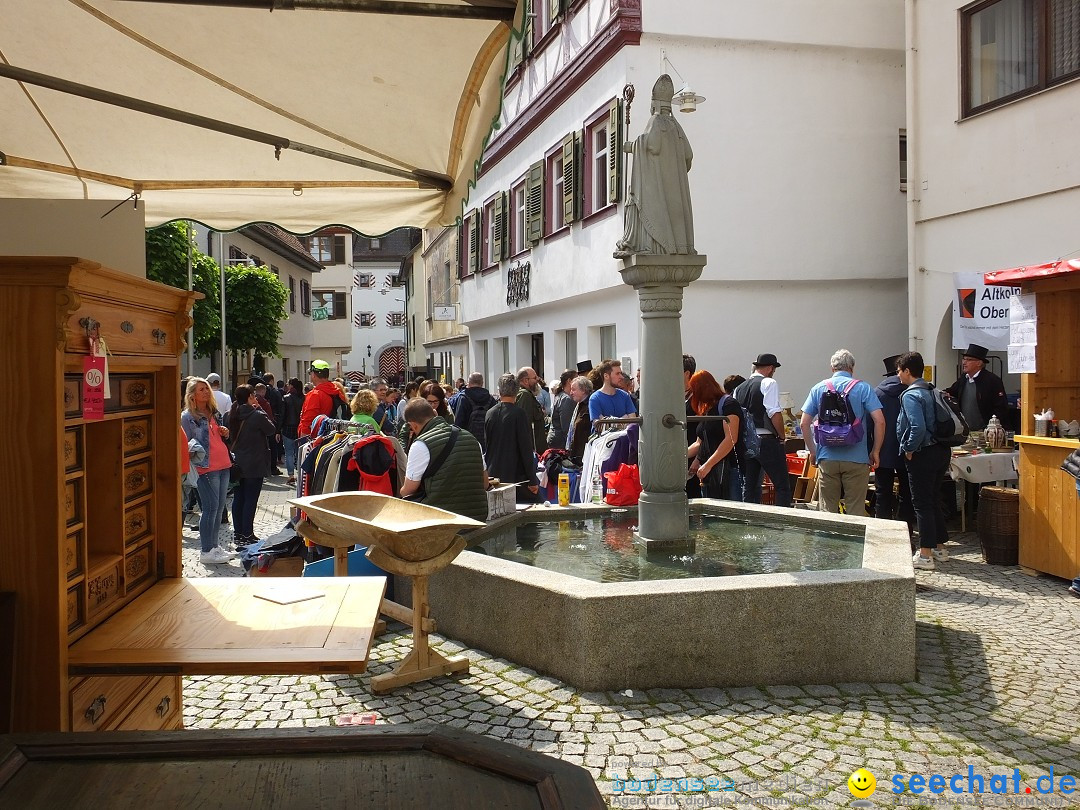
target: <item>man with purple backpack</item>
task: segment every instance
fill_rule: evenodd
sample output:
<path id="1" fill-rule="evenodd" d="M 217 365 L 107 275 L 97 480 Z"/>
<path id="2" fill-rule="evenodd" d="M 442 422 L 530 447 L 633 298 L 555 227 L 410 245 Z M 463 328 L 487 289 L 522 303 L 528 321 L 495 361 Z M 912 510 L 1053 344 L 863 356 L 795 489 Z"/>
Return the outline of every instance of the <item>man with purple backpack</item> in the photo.
<path id="1" fill-rule="evenodd" d="M 839 349 L 830 357 L 831 377 L 818 383 L 811 389 L 803 406 L 802 431 L 811 462 L 819 467 L 819 506 L 822 511 L 838 513 L 842 499 L 848 515 L 866 516 L 865 503 L 870 471 L 878 466 L 885 428 L 885 422 L 881 403 L 868 383 L 854 378 L 855 359 L 848 349 Z M 866 436 L 867 419 L 873 422 L 873 449 L 868 451 Z"/>

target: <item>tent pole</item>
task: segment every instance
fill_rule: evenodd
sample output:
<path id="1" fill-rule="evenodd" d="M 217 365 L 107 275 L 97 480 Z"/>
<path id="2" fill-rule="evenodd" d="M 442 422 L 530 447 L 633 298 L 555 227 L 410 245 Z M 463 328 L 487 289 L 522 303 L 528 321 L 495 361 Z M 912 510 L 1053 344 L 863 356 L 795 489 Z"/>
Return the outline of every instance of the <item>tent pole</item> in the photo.
<path id="1" fill-rule="evenodd" d="M 517 4 L 489 0 L 482 2 L 467 0 L 469 4 L 461 6 L 430 2 L 396 2 L 392 0 L 128 0 L 132 2 L 140 2 L 246 8 L 275 11 L 286 10 L 310 10 L 352 12 L 434 17 L 442 17 L 493 20 L 509 22 L 513 20 Z"/>
<path id="2" fill-rule="evenodd" d="M 188 289 L 194 292 L 193 279 L 193 237 L 191 220 L 186 220 L 187 246 L 187 259 Z M 192 320 L 192 326 L 189 328 L 187 337 L 188 357 L 187 372 L 189 376 L 194 375 L 194 320 Z"/>

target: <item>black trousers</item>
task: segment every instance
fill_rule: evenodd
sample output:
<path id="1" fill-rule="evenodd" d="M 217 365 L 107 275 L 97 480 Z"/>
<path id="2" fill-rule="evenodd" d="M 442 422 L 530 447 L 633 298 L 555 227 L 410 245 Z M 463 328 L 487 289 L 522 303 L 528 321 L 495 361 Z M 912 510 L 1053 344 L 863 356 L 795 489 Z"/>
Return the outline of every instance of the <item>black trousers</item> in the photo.
<path id="1" fill-rule="evenodd" d="M 745 503 L 761 503 L 761 494 L 763 479 L 763 473 L 768 475 L 775 488 L 775 506 L 791 507 L 791 492 L 784 446 L 776 437 L 769 435 L 760 435 L 760 450 L 757 458 L 746 461 Z"/>
<path id="2" fill-rule="evenodd" d="M 920 548 L 931 549 L 948 541 L 941 484 L 950 463 L 950 449 L 944 445 L 932 444 L 913 454 L 912 458 L 906 461 L 910 490 L 920 536 Z"/>

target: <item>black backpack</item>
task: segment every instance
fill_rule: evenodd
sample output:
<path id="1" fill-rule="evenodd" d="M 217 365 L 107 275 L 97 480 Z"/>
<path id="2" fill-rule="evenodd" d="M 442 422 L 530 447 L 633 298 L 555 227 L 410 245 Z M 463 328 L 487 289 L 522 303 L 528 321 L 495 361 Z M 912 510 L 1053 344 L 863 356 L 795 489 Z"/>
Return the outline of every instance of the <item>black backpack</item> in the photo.
<path id="1" fill-rule="evenodd" d="M 333 419 L 347 421 L 351 420 L 352 414 L 349 403 L 339 395 L 332 396 L 332 405 L 329 417 Z"/>
<path id="2" fill-rule="evenodd" d="M 831 380 L 826 381 L 826 389 L 822 392 L 817 416 L 813 425 L 813 436 L 817 446 L 832 447 L 854 446 L 864 440 L 865 430 L 860 419 L 856 417 L 849 398 L 851 392 L 860 381 L 852 379 L 840 388 L 836 388 Z"/>
<path id="3" fill-rule="evenodd" d="M 969 429 L 958 402 L 947 392 L 940 388 L 930 387 L 935 407 L 935 424 L 933 428 L 933 435 L 936 442 L 940 444 L 952 447 L 959 446 L 965 443 L 969 434 Z"/>

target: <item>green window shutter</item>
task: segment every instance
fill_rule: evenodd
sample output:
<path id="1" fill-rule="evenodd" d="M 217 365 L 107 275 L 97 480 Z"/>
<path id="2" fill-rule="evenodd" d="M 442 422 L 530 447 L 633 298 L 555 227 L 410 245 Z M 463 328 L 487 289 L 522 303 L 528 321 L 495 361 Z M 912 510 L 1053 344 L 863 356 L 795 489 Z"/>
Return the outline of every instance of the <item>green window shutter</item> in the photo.
<path id="1" fill-rule="evenodd" d="M 346 239 L 345 235 L 335 235 L 333 238 L 333 252 L 332 250 L 333 262 L 336 264 L 344 264 L 346 260 Z"/>
<path id="2" fill-rule="evenodd" d="M 510 50 L 509 59 L 508 72 L 511 73 L 517 69 L 523 61 L 524 40 L 523 35 L 521 37 L 511 36 L 508 46 Z"/>
<path id="3" fill-rule="evenodd" d="M 481 211 L 475 210 L 471 213 L 470 228 L 469 255 L 469 272 L 474 273 L 479 272 L 480 268 L 481 252 Z"/>
<path id="4" fill-rule="evenodd" d="M 561 0 L 550 0 L 549 7 L 549 24 L 554 25 L 563 9 L 563 5 Z"/>
<path id="5" fill-rule="evenodd" d="M 540 242 L 543 233 L 544 161 L 539 161 L 530 166 L 527 183 L 526 210 L 526 240 L 529 245 L 534 245 Z"/>
<path id="6" fill-rule="evenodd" d="M 609 107 L 608 126 L 609 145 L 608 152 L 608 203 L 615 203 L 620 202 L 623 182 L 622 172 L 623 162 L 623 121 L 621 100 L 615 98 Z"/>
<path id="7" fill-rule="evenodd" d="M 457 271 L 458 278 L 463 278 L 468 273 L 468 217 L 467 215 L 462 218 L 458 224 L 457 243 L 457 260 L 458 264 Z"/>
<path id="8" fill-rule="evenodd" d="M 562 144 L 563 177 L 562 200 L 564 222 L 568 224 L 580 218 L 581 208 L 580 202 L 581 198 L 580 150 L 582 138 L 578 132 L 568 134 Z"/>
<path id="9" fill-rule="evenodd" d="M 493 214 L 494 219 L 492 256 L 497 262 L 506 257 L 506 220 L 507 192 L 501 192 L 494 201 Z"/>
<path id="10" fill-rule="evenodd" d="M 522 29 L 522 53 L 523 57 L 527 57 L 532 54 L 534 47 L 534 39 L 535 27 L 534 22 L 535 4 L 535 0 L 526 0 L 524 7 L 524 21 Z"/>

